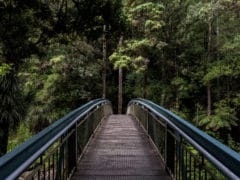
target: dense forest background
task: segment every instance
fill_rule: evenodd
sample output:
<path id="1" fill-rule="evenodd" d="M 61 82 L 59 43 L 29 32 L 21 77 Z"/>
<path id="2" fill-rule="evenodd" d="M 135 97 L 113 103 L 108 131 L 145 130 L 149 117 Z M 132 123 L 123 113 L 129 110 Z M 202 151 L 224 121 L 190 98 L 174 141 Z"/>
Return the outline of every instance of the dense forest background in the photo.
<path id="1" fill-rule="evenodd" d="M 123 107 L 125 107 L 130 99 L 137 97 L 147 98 L 169 109 L 197 126 L 237 151 L 240 152 L 240 47 L 240 2 L 236 0 L 144 0 L 89 0 L 0 0 L 0 156 L 11 150 L 19 144 L 78 106 L 94 98 L 105 97 L 111 100 L 117 113 L 118 89 L 118 79 L 119 69 L 122 73 L 123 89 Z"/>

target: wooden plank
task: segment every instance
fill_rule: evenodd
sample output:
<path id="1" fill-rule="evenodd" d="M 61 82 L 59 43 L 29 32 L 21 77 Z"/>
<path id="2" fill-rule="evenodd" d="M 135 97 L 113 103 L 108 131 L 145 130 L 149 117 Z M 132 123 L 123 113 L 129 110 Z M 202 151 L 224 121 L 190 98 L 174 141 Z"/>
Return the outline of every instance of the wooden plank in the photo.
<path id="1" fill-rule="evenodd" d="M 156 151 L 150 143 L 147 136 L 138 124 L 137 121 L 128 116 L 124 115 L 111 115 L 108 119 L 104 121 L 102 125 L 98 130 L 95 136 L 89 144 L 87 148 L 86 153 L 81 160 L 77 168 L 77 170 L 72 179 L 76 180 L 79 179 L 119 179 L 117 180 L 128 179 L 130 180 L 135 179 L 161 179 L 166 180 L 171 179 L 164 170 L 162 166 L 160 158 Z"/>

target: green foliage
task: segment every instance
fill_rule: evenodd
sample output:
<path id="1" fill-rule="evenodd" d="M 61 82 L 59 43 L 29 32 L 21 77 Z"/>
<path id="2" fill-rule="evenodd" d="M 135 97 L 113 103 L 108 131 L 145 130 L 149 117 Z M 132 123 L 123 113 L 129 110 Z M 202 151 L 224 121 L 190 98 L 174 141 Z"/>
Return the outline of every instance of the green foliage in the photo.
<path id="1" fill-rule="evenodd" d="M 21 95 L 18 91 L 17 81 L 17 77 L 16 77 L 11 73 L 9 73 L 4 76 L 0 76 L 0 93 L 1 91 L 0 97 L 1 101 L 0 102 L 0 123 L 7 124 L 15 125 L 22 119 L 23 106 L 21 103 Z"/>
<path id="2" fill-rule="evenodd" d="M 176 114 L 180 117 L 186 120 L 190 119 L 189 118 L 187 114 L 182 111 L 178 111 L 172 108 L 170 110 L 174 113 Z"/>
<path id="3" fill-rule="evenodd" d="M 1 140 L 0 149 L 0 156 L 1 156 L 7 152 L 8 136 L 9 130 L 10 128 L 14 130 L 15 130 L 20 120 L 22 120 L 24 109 L 24 107 L 22 103 L 22 94 L 19 93 L 17 79 L 12 72 L 0 77 L 0 142 Z"/>
<path id="4" fill-rule="evenodd" d="M 0 65 L 0 76 L 4 76 L 8 74 L 12 69 L 13 64 L 9 64 L 3 63 Z"/>
<path id="5" fill-rule="evenodd" d="M 239 50 L 240 46 L 240 35 L 238 34 L 237 34 L 232 41 L 229 41 L 224 44 L 221 49 L 223 52 L 234 52 Z"/>
<path id="6" fill-rule="evenodd" d="M 21 123 L 20 123 L 19 127 L 18 127 L 16 132 L 12 132 L 9 138 L 8 148 L 8 152 L 9 152 L 14 149 L 20 144 L 24 142 L 30 138 L 31 138 L 32 134 L 30 133 L 28 125 L 24 122 L 23 122 Z"/>
<path id="7" fill-rule="evenodd" d="M 127 67 L 131 60 L 131 57 L 124 55 L 119 54 L 121 53 L 114 52 L 109 58 L 110 62 L 113 62 L 114 66 L 114 69 L 118 69 L 119 67 L 124 68 L 122 67 Z"/>
<path id="8" fill-rule="evenodd" d="M 238 118 L 236 116 L 236 110 L 228 106 L 227 102 L 224 100 L 221 101 L 215 104 L 214 114 L 209 116 L 205 115 L 207 114 L 202 114 L 202 116 L 200 118 L 198 115 L 198 125 L 203 127 L 207 130 L 209 130 L 218 131 L 218 130 L 223 128 L 226 129 L 231 130 L 231 127 L 237 125 Z M 196 122 L 196 117 L 195 120 Z"/>
<path id="9" fill-rule="evenodd" d="M 195 21 L 195 22 L 199 20 L 201 20 L 207 23 L 209 18 L 209 15 L 212 19 L 211 15 L 212 17 L 212 9 L 213 11 L 211 4 L 212 3 L 206 2 L 208 3 L 201 2 L 199 2 L 195 4 L 190 6 L 188 10 L 188 15 L 190 16 L 187 16 L 187 23 L 190 23 L 191 21 Z"/>
<path id="10" fill-rule="evenodd" d="M 2 153 L 2 143 L 6 148 L 8 134 L 9 124 L 18 121 L 20 118 L 19 114 L 26 115 L 19 110 L 18 105 L 22 103 L 18 85 L 22 88 L 21 91 L 24 95 L 24 100 L 27 122 L 31 129 L 35 133 L 64 114 L 71 109 L 75 108 L 84 102 L 95 97 L 99 97 L 101 68 L 100 39 L 102 35 L 102 27 L 105 24 L 109 33 L 109 43 L 114 44 L 115 39 L 114 35 L 118 35 L 126 28 L 125 18 L 122 12 L 122 2 L 117 0 L 91 1 L 23 1 L 11 0 L 13 1 L 0 1 L 0 80 L 1 84 L 0 99 L 1 104 L 0 123 L 0 132 L 4 137 L 4 142 L 0 139 L 1 143 L 0 150 L 0 156 Z M 19 82 L 15 81 L 14 78 L 20 78 Z M 5 78 L 10 74 L 12 78 Z M 4 125 L 2 119 L 7 122 Z"/>
<path id="11" fill-rule="evenodd" d="M 131 8 L 129 8 L 128 15 L 128 16 L 130 20 L 134 26 L 141 26 L 145 27 L 145 30 L 143 30 L 147 33 L 153 32 L 160 29 L 164 23 L 164 22 L 160 20 L 161 14 L 162 16 L 162 11 L 164 7 L 163 5 L 159 3 L 149 2 L 144 2 L 146 3 L 141 3 Z"/>
<path id="12" fill-rule="evenodd" d="M 156 81 L 151 82 L 148 87 L 148 90 L 149 98 L 153 100 L 154 102 L 158 102 L 159 104 L 163 105 L 163 103 L 166 99 L 164 97 L 164 89 L 165 91 L 167 88 L 168 87 L 164 87 L 162 83 L 158 81 L 154 80 Z M 158 96 L 154 96 L 157 94 L 158 94 Z M 159 95 L 162 94 L 162 96 Z M 164 99 L 163 101 L 163 97 Z"/>
<path id="13" fill-rule="evenodd" d="M 151 32 L 159 30 L 162 26 L 163 22 L 156 22 L 152 20 L 147 20 L 145 23 L 146 34 L 148 29 L 150 32 Z"/>
<path id="14" fill-rule="evenodd" d="M 94 51 L 93 47 L 86 42 L 78 39 L 78 40 L 71 42 L 75 45 L 60 45 L 57 43 L 50 46 L 48 50 L 48 54 L 41 59 L 34 56 L 29 59 L 27 65 L 23 66 L 22 70 L 19 74 L 20 77 L 24 79 L 23 88 L 26 98 L 31 105 L 28 107 L 26 119 L 29 127 L 32 133 L 35 133 L 39 131 L 64 115 L 71 110 L 79 106 L 84 100 L 84 102 L 99 96 L 99 89 L 98 82 L 101 80 L 99 76 L 101 66 L 98 61 L 95 60 Z"/>
<path id="15" fill-rule="evenodd" d="M 126 49 L 123 50 L 124 53 L 124 51 L 126 52 L 138 54 L 141 54 L 144 49 L 149 47 L 153 46 L 152 42 L 149 39 L 145 38 L 146 39 L 134 40 L 130 40 L 126 42 Z"/>
<path id="16" fill-rule="evenodd" d="M 175 87 L 178 92 L 179 98 L 185 98 L 189 97 L 189 91 L 193 90 L 192 89 L 192 85 L 187 82 L 184 78 L 178 77 L 176 77 L 172 79 L 171 84 L 174 88 Z"/>
<path id="17" fill-rule="evenodd" d="M 53 64 L 61 64 L 61 62 L 63 62 L 65 58 L 65 56 L 61 54 L 61 55 L 54 56 L 51 60 L 50 58 L 50 63 Z"/>
<path id="18" fill-rule="evenodd" d="M 51 102 L 51 98 L 56 90 L 56 84 L 60 83 L 60 75 L 58 74 L 52 74 L 48 75 L 44 83 L 43 87 L 36 95 L 36 101 L 44 102 L 45 101 L 47 103 Z"/>
<path id="19" fill-rule="evenodd" d="M 143 74 L 142 72 L 134 71 L 132 73 L 128 73 L 126 78 L 125 87 L 125 93 L 129 96 L 131 96 L 130 100 L 131 99 L 135 97 L 141 97 L 142 95 L 142 91 L 143 89 L 142 84 Z M 133 85 L 134 83 L 134 87 Z"/>
<path id="20" fill-rule="evenodd" d="M 207 73 L 203 78 L 203 84 L 205 85 L 210 82 L 210 81 L 215 80 L 223 76 L 231 76 L 233 75 L 233 71 L 230 66 L 231 65 L 224 65 L 218 64 L 216 65 L 214 64 L 210 66 Z"/>
<path id="21" fill-rule="evenodd" d="M 145 49 L 150 47 L 152 46 L 151 42 L 147 39 L 143 39 L 141 40 L 135 40 L 125 41 L 126 45 L 125 47 L 121 47 L 117 49 L 117 52 L 115 52 L 109 57 L 110 63 L 111 61 L 114 65 L 114 69 L 116 69 L 120 67 L 132 67 L 136 70 L 143 70 L 146 63 L 148 63 L 148 60 L 145 58 L 141 56 L 136 56 L 142 53 Z"/>
<path id="22" fill-rule="evenodd" d="M 229 136 L 228 141 L 228 146 L 237 152 L 240 153 L 240 143 L 235 141 Z"/>

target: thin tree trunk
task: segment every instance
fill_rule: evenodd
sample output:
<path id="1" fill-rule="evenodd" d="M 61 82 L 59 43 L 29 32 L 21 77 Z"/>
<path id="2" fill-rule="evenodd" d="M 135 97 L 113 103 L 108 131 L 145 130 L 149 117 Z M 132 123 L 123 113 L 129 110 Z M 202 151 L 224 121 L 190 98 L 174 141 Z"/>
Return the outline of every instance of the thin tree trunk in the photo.
<path id="1" fill-rule="evenodd" d="M 120 66 L 119 71 L 119 80 L 118 95 L 118 114 L 122 114 L 122 86 L 123 80 L 122 73 L 122 69 Z"/>
<path id="2" fill-rule="evenodd" d="M 230 101 L 230 80 L 231 80 L 228 76 L 227 79 L 227 102 L 229 107 Z"/>
<path id="3" fill-rule="evenodd" d="M 107 62 L 106 53 L 107 55 L 106 50 L 106 25 L 103 25 L 103 73 L 102 77 L 103 81 L 103 92 L 102 97 L 105 98 L 106 98 L 106 84 L 107 68 Z"/>
<path id="4" fill-rule="evenodd" d="M 220 66 L 219 51 L 219 37 L 220 33 L 219 26 L 219 11 L 218 7 L 219 9 L 218 4 L 219 3 L 217 0 L 217 5 L 216 16 L 217 20 L 216 18 L 216 27 L 217 25 L 216 30 L 216 42 L 217 50 L 216 48 L 217 54 L 217 61 Z M 220 78 L 217 78 L 217 99 L 220 100 Z M 221 70 L 220 68 L 220 72 L 221 74 Z"/>
<path id="5" fill-rule="evenodd" d="M 123 68 L 119 67 L 119 80 L 118 85 L 119 83 L 118 88 L 118 114 L 122 114 L 122 100 L 123 98 L 122 95 L 123 97 L 122 90 L 123 87 L 122 86 L 123 80 L 122 69 Z M 119 43 L 119 47 L 121 47 L 123 42 L 123 36 L 121 36 L 120 39 Z"/>
<path id="6" fill-rule="evenodd" d="M 147 83 L 148 79 L 147 80 L 148 66 L 149 60 L 147 57 L 145 60 L 145 68 L 143 80 L 143 88 L 142 86 L 143 90 L 143 95 L 142 93 L 143 98 L 147 98 L 147 85 L 148 81 Z"/>
<path id="7" fill-rule="evenodd" d="M 211 99 L 211 85 L 212 84 L 208 83 L 207 91 L 208 101 L 207 111 L 207 115 L 210 116 L 212 114 L 211 109 L 211 102 L 212 104 Z"/>
<path id="8" fill-rule="evenodd" d="M 143 90 L 143 98 L 147 98 L 146 86 L 147 84 L 147 72 L 146 71 L 148 70 L 145 70 L 144 73 L 143 84 L 143 88 L 142 86 Z"/>
<path id="9" fill-rule="evenodd" d="M 166 80 L 164 79 L 166 79 L 165 70 L 165 63 L 164 59 L 165 61 L 164 52 L 162 49 L 161 64 L 161 80 L 163 85 L 165 85 Z M 165 96 L 166 94 L 165 89 L 166 88 L 162 89 L 161 96 L 161 105 L 164 106 L 165 100 Z"/>
<path id="10" fill-rule="evenodd" d="M 175 100 L 176 102 L 175 107 L 178 112 L 179 110 L 179 88 L 177 84 L 175 91 L 176 93 L 176 99 Z M 178 69 L 177 56 L 177 50 L 175 47 L 175 62 L 174 63 L 176 76 L 178 79 L 179 75 Z"/>
<path id="11" fill-rule="evenodd" d="M 212 33 L 212 22 L 211 18 L 209 18 L 208 25 L 208 54 L 206 66 L 207 64 L 207 67 L 210 62 L 211 58 L 211 49 Z M 211 83 L 209 82 L 207 86 L 207 115 L 209 116 L 213 113 L 210 111 L 212 111 L 211 107 L 212 108 L 211 91 Z"/>

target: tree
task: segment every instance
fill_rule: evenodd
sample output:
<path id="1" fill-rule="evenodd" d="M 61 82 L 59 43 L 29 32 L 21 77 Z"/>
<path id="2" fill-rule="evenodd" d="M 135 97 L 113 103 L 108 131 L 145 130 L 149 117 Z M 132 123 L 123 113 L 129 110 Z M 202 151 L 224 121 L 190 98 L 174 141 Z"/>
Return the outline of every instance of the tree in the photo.
<path id="1" fill-rule="evenodd" d="M 124 11 L 128 19 L 129 24 L 132 25 L 132 28 L 129 35 L 124 36 L 125 41 L 123 42 L 123 46 L 119 47 L 110 57 L 110 61 L 114 64 L 115 69 L 119 68 L 120 70 L 123 68 L 134 70 L 127 73 L 134 73 L 136 72 L 143 78 L 133 86 L 135 89 L 141 88 L 142 92 L 140 94 L 136 94 L 136 96 L 147 97 L 147 69 L 149 61 L 149 56 L 154 49 L 161 49 L 162 46 L 164 46 L 164 43 L 160 41 L 157 36 L 157 32 L 161 27 L 163 23 L 160 19 L 161 13 L 163 8 L 161 4 L 150 1 L 146 2 L 138 1 L 125 1 L 125 9 Z M 139 74 L 144 74 L 142 76 Z"/>
<path id="2" fill-rule="evenodd" d="M 0 139 L 1 143 L 0 152 L 0 156 L 6 153 L 7 147 L 8 138 L 9 130 L 10 125 L 15 125 L 21 119 L 22 115 L 21 100 L 20 102 L 21 96 L 18 90 L 18 86 L 16 73 L 18 72 L 20 64 L 22 63 L 23 59 L 29 56 L 32 52 L 36 51 L 36 44 L 32 40 L 33 36 L 30 37 L 29 35 L 33 29 L 30 28 L 33 22 L 33 11 L 25 11 L 30 3 L 34 3 L 29 1 L 24 3 L 25 2 L 7 1 L 0 2 L 0 10 L 1 8 L 0 17 L 1 15 L 0 22 L 1 26 L 0 33 L 0 42 L 1 52 L 0 56 L 1 64 L 1 69 L 6 71 L 0 75 L 1 89 L 0 94 L 1 100 L 0 123 Z"/>
<path id="3" fill-rule="evenodd" d="M 57 42 L 53 44 L 49 45 L 48 52 L 45 57 L 40 58 L 36 56 L 32 56 L 22 68 L 19 75 L 24 81 L 23 86 L 25 101 L 30 104 L 27 111 L 26 119 L 32 133 L 36 133 L 49 125 L 73 109 L 77 108 L 78 106 L 92 99 L 99 97 L 101 90 L 101 79 L 99 75 L 101 71 L 100 59 L 96 61 L 95 51 L 93 47 L 82 39 L 76 37 L 74 41 L 67 45 L 60 44 Z"/>
<path id="4" fill-rule="evenodd" d="M 12 94 L 10 92 L 18 94 L 22 94 L 17 90 L 20 85 L 16 79 L 26 64 L 31 64 L 30 60 L 37 61 L 31 65 L 37 64 L 41 67 L 35 67 L 40 73 L 45 70 L 50 71 L 54 71 L 57 69 L 45 68 L 41 66 L 56 65 L 50 60 L 55 57 L 49 57 L 49 51 L 54 45 L 58 44 L 59 48 L 63 44 L 72 49 L 79 48 L 75 51 L 70 51 L 62 48 L 59 53 L 55 54 L 61 61 L 64 67 L 60 73 L 65 74 L 69 67 L 73 68 L 69 63 L 65 62 L 66 54 L 61 54 L 62 52 L 66 53 L 77 52 L 80 58 L 70 58 L 77 68 L 82 63 L 87 63 L 86 58 L 90 61 L 94 58 L 100 59 L 98 42 L 102 32 L 101 25 L 106 24 L 109 32 L 118 33 L 124 26 L 124 19 L 121 13 L 121 1 L 87 1 L 75 0 L 69 1 L 65 0 L 61 1 L 39 1 L 34 0 L 26 1 L 7 0 L 0 2 L 0 49 L 1 63 L 0 68 L 2 85 L 10 85 L 6 87 L 2 87 L 0 94 L 2 99 L 2 110 L 0 115 L 1 123 L 0 138 L 3 147 L 0 151 L 1 156 L 6 152 L 7 140 L 10 125 L 20 120 L 20 115 L 25 115 L 18 109 L 17 104 L 24 104 Z M 81 80 L 82 84 L 74 86 L 72 80 L 83 79 L 87 76 L 91 81 L 93 72 L 88 72 L 86 69 L 78 75 L 74 70 L 67 76 L 61 77 L 58 72 L 44 73 L 43 82 L 38 80 L 40 91 L 34 90 L 30 91 L 32 98 L 27 98 L 30 103 L 35 103 L 35 109 L 30 105 L 23 109 L 29 109 L 27 117 L 34 116 L 39 113 L 43 116 L 36 117 L 33 124 L 43 122 L 41 128 L 36 130 L 37 132 L 43 127 L 49 124 L 54 119 L 68 110 L 75 107 L 77 102 L 87 100 L 93 96 L 85 90 L 92 91 L 90 83 L 84 85 L 84 80 Z M 70 92 L 78 94 L 82 92 L 82 96 L 79 101 L 64 103 L 68 107 L 64 107 L 62 111 L 55 106 L 57 101 L 62 98 L 63 94 L 69 92 L 63 91 L 56 91 L 56 88 L 64 89 L 63 86 L 70 86 Z M 96 61 L 92 67 L 98 74 L 99 70 L 99 61 Z M 73 39 L 79 39 L 81 44 L 85 49 L 81 51 L 79 45 Z M 34 84 L 36 79 L 27 78 Z M 8 91 L 8 101 L 4 101 L 7 97 L 5 91 Z M 59 86 L 59 81 L 63 81 L 62 86 Z M 54 91 L 57 97 L 51 96 Z M 53 106 L 56 110 L 49 111 Z M 80 89 L 78 93 L 74 89 L 76 88 Z M 49 63 L 45 62 L 46 59 L 51 61 Z M 95 45 L 97 50 L 92 50 Z M 90 58 L 87 53 L 91 53 Z M 64 62 L 60 57 L 64 57 Z M 11 109 L 9 104 L 11 100 Z M 97 95 L 98 93 L 90 93 Z M 94 90 L 98 91 L 98 88 Z"/>

